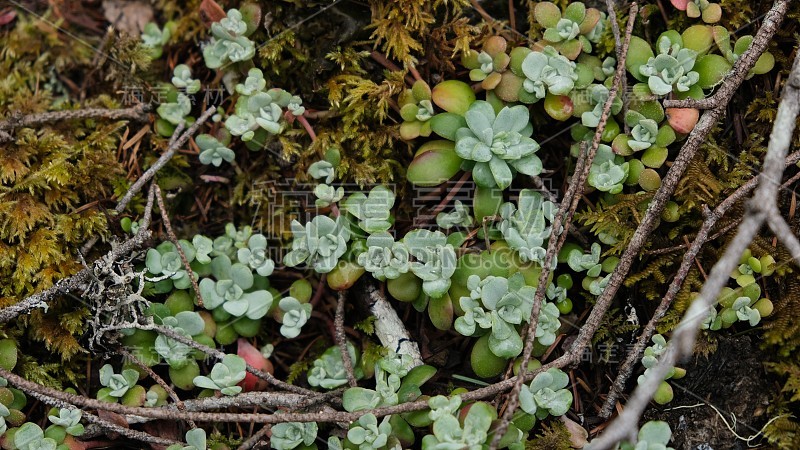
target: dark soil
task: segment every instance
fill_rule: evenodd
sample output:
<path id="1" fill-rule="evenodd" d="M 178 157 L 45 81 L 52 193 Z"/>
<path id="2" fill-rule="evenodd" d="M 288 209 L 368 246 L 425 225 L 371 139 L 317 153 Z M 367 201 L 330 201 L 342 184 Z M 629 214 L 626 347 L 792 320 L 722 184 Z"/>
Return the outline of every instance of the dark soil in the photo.
<path id="1" fill-rule="evenodd" d="M 757 434 L 767 421 L 766 409 L 769 403 L 770 394 L 774 389 L 759 358 L 760 350 L 748 336 L 720 337 L 718 350 L 708 357 L 698 356 L 681 366 L 687 369 L 687 374 L 683 379 L 671 381 L 675 394 L 674 400 L 663 407 L 652 408 L 645 412 L 643 420 L 662 420 L 668 422 L 673 432 L 673 447 L 677 450 L 735 450 L 748 448 L 747 442 L 739 439 L 734 435 L 719 415 L 710 405 L 717 409 L 738 435 L 747 438 Z M 750 443 L 757 444 L 758 439 Z"/>

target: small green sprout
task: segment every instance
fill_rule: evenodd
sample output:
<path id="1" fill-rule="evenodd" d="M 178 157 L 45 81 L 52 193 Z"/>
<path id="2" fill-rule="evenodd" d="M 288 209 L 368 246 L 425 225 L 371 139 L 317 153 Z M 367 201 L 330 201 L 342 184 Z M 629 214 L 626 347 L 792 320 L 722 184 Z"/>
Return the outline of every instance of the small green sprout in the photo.
<path id="1" fill-rule="evenodd" d="M 566 388 L 569 383 L 569 376 L 558 368 L 551 368 L 546 371 L 538 374 L 529 385 L 523 385 L 519 395 L 520 406 L 522 410 L 529 414 L 534 415 L 541 420 L 549 415 L 556 416 L 562 416 L 569 410 L 573 399 L 572 393 Z"/>
<path id="2" fill-rule="evenodd" d="M 290 450 L 298 447 L 302 445 L 309 446 L 313 444 L 317 436 L 318 427 L 316 422 L 309 422 L 305 423 L 295 422 L 285 422 L 274 425 L 271 430 L 272 434 L 270 441 L 272 448 L 279 450 Z"/>
<path id="3" fill-rule="evenodd" d="M 114 369 L 110 364 L 106 364 L 99 370 L 99 381 L 105 388 L 98 391 L 98 397 L 107 396 L 118 399 L 124 396 L 129 390 L 135 386 L 139 378 L 138 371 L 131 369 L 124 369 L 121 374 L 114 373 Z"/>
<path id="4" fill-rule="evenodd" d="M 308 171 L 309 175 L 316 180 L 325 179 L 324 183 L 328 184 L 332 183 L 335 178 L 335 169 L 334 165 L 329 162 L 325 160 L 321 160 L 313 163 L 309 166 Z"/>
<path id="5" fill-rule="evenodd" d="M 211 164 L 218 168 L 223 161 L 231 163 L 235 158 L 235 152 L 229 148 L 214 137 L 208 134 L 200 134 L 194 139 L 200 149 L 199 159 L 201 163 L 206 165 Z"/>
<path id="6" fill-rule="evenodd" d="M 63 427 L 66 431 L 66 433 L 72 436 L 81 436 L 84 432 L 84 426 L 79 423 L 83 412 L 79 409 L 72 409 L 62 408 L 58 410 L 58 416 L 54 415 L 48 415 L 48 419 L 55 425 Z"/>
<path id="7" fill-rule="evenodd" d="M 242 387 L 236 385 L 246 377 L 246 364 L 245 360 L 236 355 L 227 354 L 222 361 L 215 364 L 210 372 L 209 376 L 198 376 L 193 379 L 193 384 L 198 387 L 208 389 L 217 390 L 225 395 L 232 396 L 241 392 Z"/>
<path id="8" fill-rule="evenodd" d="M 361 416 L 357 422 L 347 431 L 347 437 L 349 441 L 358 446 L 359 450 L 368 450 L 379 449 L 386 446 L 392 432 L 392 427 L 389 422 L 390 416 L 385 416 L 379 425 L 376 416 L 372 413 Z"/>
<path id="9" fill-rule="evenodd" d="M 278 306 L 283 313 L 283 323 L 280 329 L 281 334 L 287 338 L 294 338 L 299 335 L 302 327 L 307 322 L 311 315 L 312 305 L 308 303 L 302 303 L 293 297 L 283 297 L 280 301 Z"/>

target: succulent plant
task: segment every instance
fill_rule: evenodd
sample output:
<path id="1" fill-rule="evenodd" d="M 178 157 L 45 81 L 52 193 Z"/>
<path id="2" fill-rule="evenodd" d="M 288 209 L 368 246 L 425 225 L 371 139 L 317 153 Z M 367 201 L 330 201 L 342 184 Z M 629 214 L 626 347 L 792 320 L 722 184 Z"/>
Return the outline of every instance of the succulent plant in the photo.
<path id="1" fill-rule="evenodd" d="M 578 75 L 576 71 L 576 64 L 557 52 L 553 47 L 547 46 L 541 51 L 533 51 L 527 54 L 521 63 L 521 70 L 525 77 L 519 95 L 520 100 L 527 103 L 532 103 L 545 98 L 548 93 L 556 95 L 568 95 L 574 88 Z"/>
<path id="2" fill-rule="evenodd" d="M 368 233 L 386 232 L 391 226 L 391 210 L 395 201 L 395 194 L 391 190 L 384 186 L 376 186 L 366 195 L 360 192 L 350 195 L 342 205 L 345 210 L 357 218 L 359 227 Z"/>
<path id="3" fill-rule="evenodd" d="M 713 38 L 723 56 L 732 66 L 750 46 L 754 38 L 752 35 L 746 35 L 740 36 L 731 46 L 731 36 L 727 29 L 721 26 L 714 26 L 711 30 Z M 752 78 L 753 76 L 767 73 L 773 69 L 775 64 L 775 58 L 773 54 L 766 50 L 759 58 L 754 66 L 747 75 L 747 79 Z"/>
<path id="4" fill-rule="evenodd" d="M 442 232 L 419 229 L 408 232 L 403 240 L 407 246 L 410 254 L 417 260 L 412 262 L 410 267 L 412 272 L 423 281 L 423 289 L 426 294 L 435 298 L 442 297 L 450 287 L 451 283 L 450 279 L 455 271 L 456 263 L 456 256 L 454 247 L 447 242 L 447 238 Z"/>
<path id="5" fill-rule="evenodd" d="M 149 249 L 146 255 L 145 263 L 148 271 L 155 277 L 151 280 L 159 282 L 163 281 L 168 283 L 167 290 L 171 290 L 173 286 L 177 289 L 188 289 L 191 285 L 191 279 L 178 252 L 177 247 L 171 242 L 166 241 L 154 248 Z M 195 252 L 193 245 L 189 242 L 184 240 L 180 240 L 179 244 L 189 264 L 194 260 Z"/>
<path id="6" fill-rule="evenodd" d="M 194 378 L 193 382 L 195 386 L 202 388 L 216 390 L 220 391 L 224 395 L 232 396 L 242 392 L 242 387 L 236 385 L 245 379 L 246 371 L 246 364 L 243 358 L 236 355 L 227 354 L 220 362 L 216 362 L 208 376 L 198 376 Z"/>
<path id="7" fill-rule="evenodd" d="M 457 417 L 453 414 L 446 414 L 440 407 L 435 410 L 442 413 L 433 423 L 432 430 L 433 434 L 426 435 L 422 441 L 422 450 L 438 450 L 455 449 L 480 450 L 489 437 L 489 430 L 497 414 L 495 408 L 484 402 L 477 402 L 472 404 L 463 419 L 463 426 Z M 430 398 L 429 403 L 432 409 L 440 403 Z"/>
<path id="8" fill-rule="evenodd" d="M 160 58 L 163 52 L 163 46 L 167 44 L 172 35 L 172 31 L 175 27 L 175 24 L 171 22 L 167 22 L 162 30 L 156 23 L 150 22 L 145 25 L 145 26 L 141 35 L 142 45 L 149 50 L 151 58 L 156 59 Z"/>
<path id="9" fill-rule="evenodd" d="M 471 275 L 468 280 L 467 286 L 470 291 L 470 297 L 462 297 L 459 302 L 464 315 L 455 320 L 455 329 L 460 333 L 467 336 L 475 335 L 480 329 L 492 331 L 489 340 L 489 349 L 496 355 L 503 358 L 517 357 L 522 351 L 523 343 L 516 326 L 528 321 L 533 303 L 535 288 L 526 285 L 522 274 L 517 273 L 507 279 L 502 277 L 490 276 L 482 279 L 476 275 Z"/>
<path id="10" fill-rule="evenodd" d="M 479 81 L 484 90 L 493 90 L 500 82 L 502 77 L 502 73 L 507 70 L 510 60 L 510 56 L 506 53 L 507 47 L 507 43 L 506 39 L 500 36 L 492 36 L 485 41 L 480 52 L 472 50 L 465 53 L 462 58 L 463 65 L 470 70 L 469 76 L 472 81 Z"/>
<path id="11" fill-rule="evenodd" d="M 455 150 L 457 154 L 468 162 L 467 167 L 472 170 L 473 179 L 480 186 L 492 188 L 497 187 L 504 189 L 510 185 L 516 172 L 520 172 L 530 176 L 540 175 L 543 165 L 535 153 L 539 148 L 538 143 L 529 137 L 532 133 L 528 110 L 523 106 L 505 107 L 496 115 L 493 107 L 486 101 L 475 101 L 465 115 L 467 126 L 456 131 Z"/>
<path id="12" fill-rule="evenodd" d="M 199 289 L 204 301 L 204 308 L 211 310 L 221 307 L 227 313 L 237 317 L 245 316 L 249 319 L 256 320 L 262 318 L 271 307 L 273 299 L 272 294 L 264 289 L 252 290 L 255 280 L 250 266 L 238 262 L 234 264 L 227 255 L 221 254 L 213 259 L 210 264 L 211 272 L 216 281 L 208 277 L 201 279 L 199 285 Z M 271 269 L 270 264 L 256 255 L 254 263 L 261 263 L 258 268 Z M 253 257 L 253 249 L 241 249 L 243 256 Z M 249 259 L 244 262 L 252 263 Z"/>
<path id="13" fill-rule="evenodd" d="M 587 181 L 589 185 L 603 192 L 614 194 L 620 193 L 629 174 L 629 163 L 625 161 L 623 157 L 615 154 L 609 146 L 601 144 L 598 147 L 596 155 L 591 165 Z"/>
<path id="14" fill-rule="evenodd" d="M 271 430 L 272 434 L 270 440 L 271 447 L 277 450 L 289 450 L 302 446 L 309 446 L 313 444 L 317 436 L 318 427 L 316 422 L 308 422 L 304 423 L 296 422 L 283 422 L 273 426 Z"/>
<path id="15" fill-rule="evenodd" d="M 378 232 L 370 235 L 366 241 L 367 251 L 360 253 L 358 257 L 358 264 L 365 268 L 369 272 L 377 279 L 381 280 L 390 279 L 397 279 L 400 275 L 408 272 L 410 268 L 410 253 L 407 245 L 402 241 L 396 242 L 389 232 Z"/>
<path id="16" fill-rule="evenodd" d="M 267 256 L 267 238 L 262 234 L 254 234 L 247 240 L 247 247 L 238 249 L 237 253 L 237 257 L 240 262 L 247 265 L 253 270 L 261 276 L 267 276 L 271 275 L 274 269 L 274 262 Z"/>
<path id="17" fill-rule="evenodd" d="M 72 436 L 81 436 L 84 432 L 84 426 L 80 422 L 82 415 L 82 411 L 79 409 L 74 409 L 62 408 L 58 410 L 57 415 L 48 415 L 48 419 L 55 425 L 63 427 L 66 431 L 66 433 Z"/>
<path id="18" fill-rule="evenodd" d="M 498 227 L 507 243 L 512 249 L 516 250 L 523 262 L 543 262 L 546 251 L 543 244 L 549 237 L 551 229 L 548 223 L 553 220 L 556 210 L 555 205 L 549 201 L 544 201 L 541 194 L 533 190 L 523 189 L 519 194 L 517 204 L 507 202 L 500 206 L 500 214 L 501 220 Z"/>
<path id="19" fill-rule="evenodd" d="M 400 127 L 400 134 L 402 138 L 408 140 L 415 139 L 420 136 L 426 137 L 431 134 L 431 126 L 429 121 L 433 117 L 435 112 L 432 101 L 432 94 L 431 89 L 428 84 L 421 80 L 417 80 L 411 88 L 404 91 L 401 95 L 399 99 L 400 112 L 403 122 Z"/>
<path id="20" fill-rule="evenodd" d="M 551 368 L 546 371 L 538 374 L 529 385 L 523 385 L 519 395 L 520 408 L 527 413 L 535 416 L 539 419 L 543 419 L 549 415 L 556 416 L 564 415 L 570 408 L 573 398 L 572 393 L 566 388 L 569 383 L 569 376 L 558 368 Z"/>
<path id="21" fill-rule="evenodd" d="M 187 116 L 191 113 L 192 105 L 191 99 L 186 95 L 182 93 L 178 93 L 174 101 L 162 103 L 158 106 L 157 111 L 159 117 L 173 125 L 177 125 L 185 121 Z"/>
<path id="22" fill-rule="evenodd" d="M 246 77 L 244 83 L 240 83 L 235 86 L 235 90 L 240 94 L 246 96 L 251 96 L 264 90 L 266 86 L 266 81 L 261 70 L 257 68 L 250 68 Z"/>
<path id="23" fill-rule="evenodd" d="M 44 432 L 39 426 L 31 422 L 26 422 L 17 429 L 13 439 L 14 448 L 21 450 L 56 450 L 58 444 L 53 438 L 45 437 Z"/>
<path id="24" fill-rule="evenodd" d="M 332 183 L 335 177 L 335 166 L 326 160 L 321 160 L 313 163 L 309 166 L 308 170 L 308 174 L 313 178 L 317 180 L 324 179 L 324 183 L 328 184 Z"/>
<path id="25" fill-rule="evenodd" d="M 710 2 L 709 0 L 671 0 L 672 5 L 682 11 L 686 11 L 688 17 L 693 18 L 700 18 L 701 16 L 704 22 L 709 24 L 718 22 L 721 18 L 722 10 L 719 4 Z"/>
<path id="26" fill-rule="evenodd" d="M 547 44 L 555 46 L 559 51 L 571 60 L 575 59 L 583 52 L 590 53 L 592 49 L 591 42 L 586 36 L 591 34 L 593 38 L 597 38 L 596 28 L 602 17 L 599 10 L 592 8 L 586 8 L 584 4 L 580 2 L 569 3 L 562 16 L 561 10 L 552 2 L 538 2 L 533 11 L 535 20 L 545 28 L 544 39 Z"/>
<path id="27" fill-rule="evenodd" d="M 584 254 L 581 250 L 575 249 L 568 253 L 568 257 L 567 262 L 571 269 L 577 272 L 581 272 L 586 271 L 587 276 L 592 277 L 596 277 L 600 275 L 602 267 L 600 263 L 601 246 L 597 243 L 592 243 L 590 254 Z"/>
<path id="28" fill-rule="evenodd" d="M 101 389 L 104 395 L 118 399 L 124 396 L 131 388 L 135 386 L 139 378 L 138 371 L 131 369 L 124 369 L 121 374 L 114 373 L 113 367 L 109 364 L 105 364 L 99 371 L 99 380 L 101 384 L 106 389 Z M 98 392 L 98 397 L 102 395 Z"/>
<path id="29" fill-rule="evenodd" d="M 586 90 L 590 104 L 592 109 L 581 114 L 581 123 L 587 127 L 594 128 L 598 126 L 600 121 L 605 103 L 608 99 L 610 92 L 606 86 L 599 84 L 591 84 Z M 621 111 L 623 104 L 619 96 L 615 96 L 614 100 L 612 101 L 611 114 L 617 114 Z"/>
<path id="30" fill-rule="evenodd" d="M 438 226 L 444 229 L 448 229 L 455 227 L 462 227 L 467 228 L 473 226 L 473 219 L 470 213 L 469 207 L 463 204 L 460 200 L 456 200 L 454 204 L 454 210 L 448 213 L 443 212 L 438 214 L 436 218 L 436 222 Z"/>
<path id="31" fill-rule="evenodd" d="M 700 74 L 693 70 L 698 55 L 696 51 L 683 47 L 683 41 L 680 35 L 676 33 L 672 34 L 666 33 L 660 36 L 657 42 L 658 55 L 650 58 L 647 63 L 639 67 L 639 73 L 647 78 L 648 87 L 654 95 L 666 95 L 675 90 L 679 92 L 688 92 L 700 79 Z"/>
<path id="32" fill-rule="evenodd" d="M 211 28 L 212 39 L 203 50 L 203 54 L 206 66 L 211 69 L 221 68 L 225 63 L 250 60 L 255 54 L 255 47 L 253 42 L 246 37 L 248 29 L 247 24 L 243 19 L 241 11 L 234 9 L 229 9 L 226 17 L 217 22 L 212 23 Z"/>
<path id="33" fill-rule="evenodd" d="M 413 400 L 421 395 L 419 388 L 436 373 L 436 369 L 430 366 L 424 365 L 413 367 L 413 359 L 408 355 L 391 352 L 376 362 L 374 375 L 376 386 L 375 390 L 358 387 L 353 387 L 346 390 L 343 396 L 343 407 L 350 412 L 370 409 L 380 406 L 397 405 L 401 399 L 398 395 L 402 392 L 404 396 L 403 401 Z"/>
<path id="34" fill-rule="evenodd" d="M 387 445 L 392 432 L 392 427 L 389 422 L 390 416 L 385 416 L 379 424 L 375 415 L 370 413 L 361 416 L 356 423 L 353 424 L 347 433 L 347 437 L 350 442 L 358 446 L 359 450 L 367 450 L 380 449 Z"/>
<path id="35" fill-rule="evenodd" d="M 304 226 L 294 220 L 291 225 L 294 238 L 292 245 L 292 250 L 285 255 L 283 261 L 285 265 L 293 267 L 305 262 L 313 268 L 317 273 L 327 273 L 333 270 L 340 258 L 347 251 L 347 243 L 350 239 L 350 230 L 340 216 L 335 220 L 325 216 L 317 216 Z"/>
<path id="36" fill-rule="evenodd" d="M 184 367 L 191 356 L 193 349 L 189 346 L 183 343 L 163 335 L 159 335 L 155 340 L 154 350 L 172 367 L 178 369 Z M 199 314 L 193 311 L 182 311 L 172 316 L 164 317 L 160 319 L 163 325 L 171 329 L 177 333 L 185 337 L 189 337 L 201 334 L 205 327 L 205 323 Z"/>
<path id="37" fill-rule="evenodd" d="M 284 297 L 279 302 L 279 307 L 283 314 L 283 322 L 280 331 L 283 336 L 287 338 L 294 338 L 299 335 L 302 327 L 307 322 L 311 315 L 312 305 L 308 303 L 302 303 L 294 297 Z"/>
<path id="38" fill-rule="evenodd" d="M 433 140 L 425 143 L 418 149 L 406 172 L 408 180 L 416 186 L 438 186 L 448 180 L 460 170 L 463 160 L 455 151 L 455 144 L 448 140 Z M 463 125 L 463 117 L 456 120 L 452 126 L 452 139 L 455 139 L 455 131 Z"/>
<path id="39" fill-rule="evenodd" d="M 655 120 L 646 118 L 643 114 L 633 110 L 629 110 L 626 115 L 625 122 L 631 129 L 630 139 L 627 141 L 627 145 L 634 151 L 640 151 L 649 148 L 657 141 L 659 128 L 658 124 Z"/>
<path id="40" fill-rule="evenodd" d="M 229 148 L 214 137 L 208 134 L 200 134 L 194 139 L 200 150 L 199 159 L 201 163 L 206 165 L 211 164 L 218 168 L 223 161 L 231 163 L 235 158 L 235 152 Z"/>
<path id="41" fill-rule="evenodd" d="M 340 346 L 334 346 L 329 348 L 318 358 L 314 361 L 311 369 L 308 373 L 308 381 L 311 386 L 320 387 L 327 389 L 333 389 L 347 384 L 347 373 L 341 355 Z M 357 378 L 364 373 L 359 369 L 359 354 L 353 344 L 348 341 L 347 346 L 348 352 L 355 370 Z"/>
<path id="42" fill-rule="evenodd" d="M 178 64 L 173 70 L 173 76 L 171 80 L 172 84 L 177 88 L 182 89 L 187 94 L 194 94 L 200 91 L 201 85 L 200 81 L 191 78 L 191 69 L 186 64 Z"/>
<path id="43" fill-rule="evenodd" d="M 185 437 L 186 442 L 188 445 L 184 446 L 181 444 L 174 444 L 168 447 L 167 450 L 207 450 L 207 439 L 205 430 L 201 428 L 196 428 L 186 432 Z"/>

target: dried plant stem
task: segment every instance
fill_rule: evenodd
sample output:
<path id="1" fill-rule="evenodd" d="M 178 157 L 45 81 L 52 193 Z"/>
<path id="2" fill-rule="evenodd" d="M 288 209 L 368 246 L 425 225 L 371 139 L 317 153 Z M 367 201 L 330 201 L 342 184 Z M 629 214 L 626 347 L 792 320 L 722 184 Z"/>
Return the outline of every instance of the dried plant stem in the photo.
<path id="1" fill-rule="evenodd" d="M 338 299 L 334 324 L 335 326 L 335 336 L 341 355 L 343 364 L 345 368 L 348 381 L 348 383 L 351 387 L 355 387 L 357 383 L 354 373 L 353 362 L 349 355 L 344 328 L 344 318 L 346 299 L 346 295 L 344 291 L 340 291 L 338 295 Z"/>
<path id="2" fill-rule="evenodd" d="M 155 194 L 163 222 L 166 229 L 169 240 L 174 244 L 189 278 L 196 297 L 198 306 L 203 307 L 204 305 L 203 299 L 193 270 L 177 237 L 172 228 L 161 191 L 157 184 L 154 183 L 155 189 Z"/>
<path id="3" fill-rule="evenodd" d="M 0 121 L 0 143 L 4 143 L 12 140 L 11 132 L 18 128 L 31 127 L 48 123 L 64 121 L 89 119 L 93 118 L 115 120 L 145 120 L 147 117 L 147 111 L 150 109 L 148 104 L 140 104 L 132 107 L 122 109 L 88 108 L 73 110 L 48 112 L 28 115 L 13 115 L 5 120 Z"/>

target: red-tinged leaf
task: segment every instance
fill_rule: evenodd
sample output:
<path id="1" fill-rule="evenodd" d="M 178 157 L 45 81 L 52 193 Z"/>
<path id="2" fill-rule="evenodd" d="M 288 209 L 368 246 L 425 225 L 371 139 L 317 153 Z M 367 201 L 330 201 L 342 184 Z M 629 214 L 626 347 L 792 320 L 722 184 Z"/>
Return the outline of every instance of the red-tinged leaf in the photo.
<path id="1" fill-rule="evenodd" d="M 272 363 L 264 357 L 258 349 L 249 343 L 246 339 L 240 338 L 238 341 L 238 349 L 237 354 L 245 360 L 250 365 L 262 371 L 272 374 L 274 370 Z M 244 391 L 260 391 L 267 388 L 267 382 L 248 372 L 243 381 L 238 384 L 243 387 Z"/>
<path id="2" fill-rule="evenodd" d="M 16 17 L 16 11 L 10 8 L 0 12 L 0 26 L 2 26 L 11 23 Z"/>
<path id="3" fill-rule="evenodd" d="M 226 17 L 226 14 L 222 7 L 213 0 L 203 0 L 200 5 L 200 11 L 201 17 L 206 24 L 210 26 L 211 23 L 217 22 Z"/>
<path id="4" fill-rule="evenodd" d="M 689 2 L 689 0 L 670 0 L 673 6 L 677 8 L 678 10 L 685 11 Z"/>

